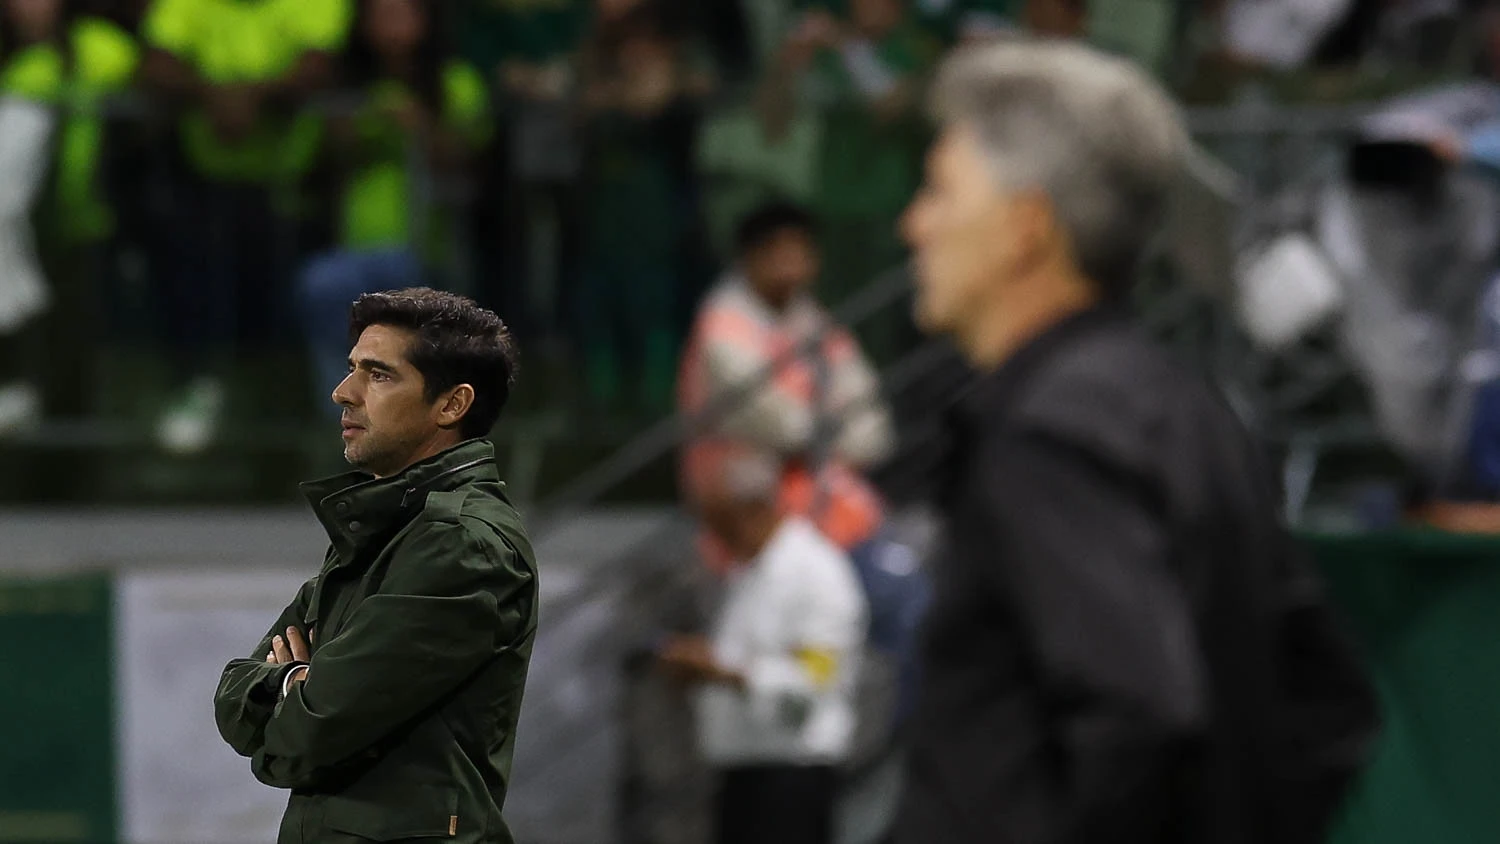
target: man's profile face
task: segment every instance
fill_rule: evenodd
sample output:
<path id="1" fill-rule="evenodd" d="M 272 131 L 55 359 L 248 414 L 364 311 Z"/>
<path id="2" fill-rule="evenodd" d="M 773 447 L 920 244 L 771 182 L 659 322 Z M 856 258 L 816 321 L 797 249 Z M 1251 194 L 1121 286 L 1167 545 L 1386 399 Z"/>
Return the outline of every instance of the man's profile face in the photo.
<path id="1" fill-rule="evenodd" d="M 973 132 L 960 124 L 947 127 L 929 152 L 925 181 L 901 220 L 901 233 L 913 250 L 912 261 L 916 283 L 915 320 L 926 332 L 951 332 L 969 316 L 986 311 L 1001 291 L 1008 276 L 1015 273 L 1022 255 L 1014 227 L 1008 224 L 1014 202 L 997 189 L 992 171 Z"/>
<path id="2" fill-rule="evenodd" d="M 407 352 L 415 336 L 410 330 L 373 324 L 364 330 L 350 354 L 350 373 L 333 392 L 333 400 L 343 408 L 342 418 L 345 459 L 353 466 L 381 477 L 398 473 L 412 462 L 412 457 L 440 433 L 436 412 L 446 398 L 441 395 L 430 403 L 424 396 L 424 378 L 407 359 Z"/>
<path id="3" fill-rule="evenodd" d="M 778 308 L 783 307 L 796 295 L 806 290 L 815 282 L 820 270 L 820 262 L 817 246 L 810 234 L 800 229 L 790 228 L 778 232 L 757 247 L 747 256 L 745 269 L 752 287 L 768 302 Z"/>

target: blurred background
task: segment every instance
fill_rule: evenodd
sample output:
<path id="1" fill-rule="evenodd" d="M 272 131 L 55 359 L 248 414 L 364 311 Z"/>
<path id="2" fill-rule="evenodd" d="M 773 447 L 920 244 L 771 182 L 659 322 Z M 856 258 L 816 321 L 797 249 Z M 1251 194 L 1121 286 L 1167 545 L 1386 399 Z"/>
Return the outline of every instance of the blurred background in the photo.
<path id="1" fill-rule="evenodd" d="M 258 786 L 214 732 L 209 703 L 221 664 L 251 646 L 319 560 L 324 538 L 297 501 L 296 482 L 342 468 L 331 389 L 344 373 L 346 307 L 359 292 L 425 284 L 471 295 L 510 323 L 523 350 L 520 386 L 494 435 L 503 475 L 531 523 L 543 570 L 543 614 L 507 813 L 520 841 L 553 844 L 707 841 L 706 790 L 683 692 L 654 674 L 642 651 L 662 631 L 702 629 L 716 586 L 679 493 L 678 456 L 704 428 L 799 366 L 820 373 L 832 346 L 811 341 L 771 357 L 738 394 L 708 408 L 678 388 L 711 324 L 694 317 L 715 284 L 755 263 L 739 223 L 767 203 L 794 203 L 812 218 L 800 277 L 830 314 L 810 336 L 851 341 L 878 374 L 893 444 L 845 468 L 879 494 L 884 525 L 921 559 L 933 530 L 928 498 L 942 453 L 940 409 L 968 377 L 949 350 L 911 327 L 905 257 L 894 222 L 917 186 L 930 130 L 920 107 L 924 81 L 955 44 L 1029 34 L 1083 40 L 1145 65 L 1180 97 L 1196 139 L 1173 224 L 1146 270 L 1137 308 L 1152 331 L 1215 382 L 1278 460 L 1290 520 L 1307 538 L 1368 649 L 1392 725 L 1337 835 L 1339 841 L 1459 844 L 1500 841 L 1500 647 L 1494 644 L 1500 572 L 1500 382 L 1500 3 L 1438 0 L 0 0 L 0 627 L 7 639 L 0 677 L 0 841 L 178 844 L 271 841 L 285 797 Z M 845 841 L 876 841 L 893 792 L 895 669 L 875 655 L 861 689 L 866 728 L 847 772 Z"/>

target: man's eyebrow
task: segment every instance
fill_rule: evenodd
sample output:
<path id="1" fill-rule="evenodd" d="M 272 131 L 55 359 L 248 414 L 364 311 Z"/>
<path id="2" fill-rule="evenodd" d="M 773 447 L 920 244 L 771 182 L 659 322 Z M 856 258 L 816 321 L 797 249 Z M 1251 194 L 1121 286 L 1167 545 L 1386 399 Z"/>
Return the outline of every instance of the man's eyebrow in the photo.
<path id="1" fill-rule="evenodd" d="M 397 373 L 397 368 L 395 364 L 388 363 L 372 358 L 363 358 L 356 360 L 351 357 L 348 361 L 351 367 L 372 371 L 378 371 L 393 375 Z"/>

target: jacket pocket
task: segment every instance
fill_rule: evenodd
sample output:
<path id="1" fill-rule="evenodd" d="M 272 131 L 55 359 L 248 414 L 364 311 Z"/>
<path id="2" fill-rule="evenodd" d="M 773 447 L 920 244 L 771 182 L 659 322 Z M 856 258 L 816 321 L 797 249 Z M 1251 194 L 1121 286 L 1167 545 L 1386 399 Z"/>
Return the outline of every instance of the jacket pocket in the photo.
<path id="1" fill-rule="evenodd" d="M 324 805 L 324 826 L 331 830 L 373 841 L 396 841 L 409 839 L 448 838 L 456 836 L 464 819 L 458 817 L 458 793 L 456 789 L 428 787 L 403 788 L 398 798 L 378 801 L 369 798 L 338 795 L 328 797 Z"/>

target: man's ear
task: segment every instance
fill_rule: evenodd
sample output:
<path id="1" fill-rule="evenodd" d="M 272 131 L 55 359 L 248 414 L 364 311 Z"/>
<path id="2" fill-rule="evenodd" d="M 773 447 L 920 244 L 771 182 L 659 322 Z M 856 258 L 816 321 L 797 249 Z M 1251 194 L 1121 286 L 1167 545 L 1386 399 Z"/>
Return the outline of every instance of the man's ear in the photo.
<path id="1" fill-rule="evenodd" d="M 1013 199 L 1007 222 L 1010 232 L 1010 238 L 1017 248 L 1019 263 L 1026 269 L 1046 261 L 1059 246 L 1058 240 L 1063 234 L 1057 222 L 1055 208 L 1050 197 L 1042 190 L 1026 190 Z M 1018 277 L 1024 277 L 1026 273 L 1017 273 Z"/>
<path id="2" fill-rule="evenodd" d="M 447 428 L 457 427 L 472 407 L 475 397 L 475 392 L 472 386 L 466 383 L 452 388 L 438 406 L 437 422 L 440 427 Z"/>

